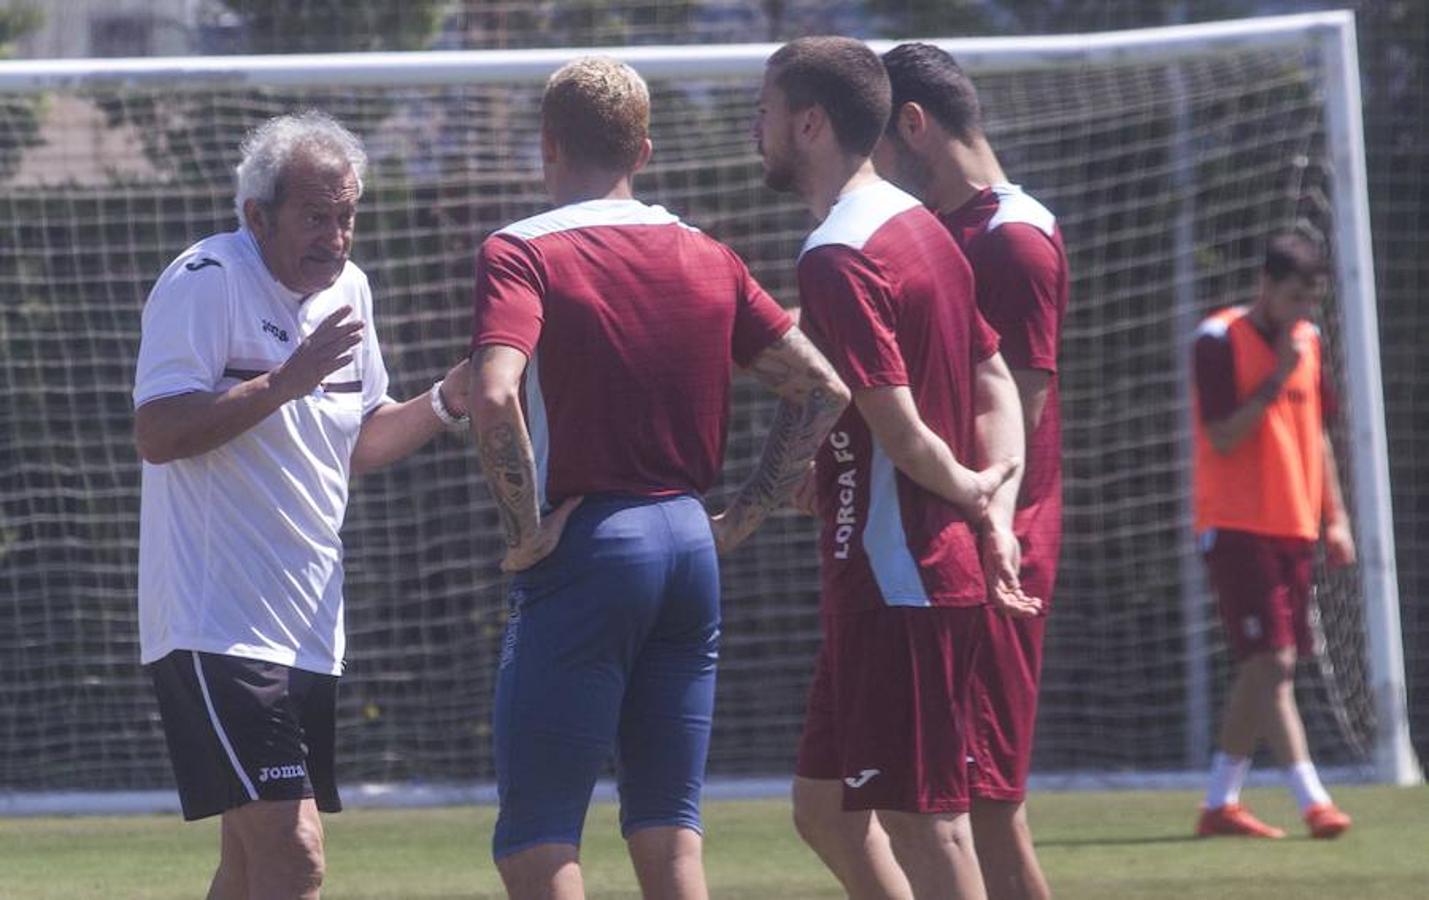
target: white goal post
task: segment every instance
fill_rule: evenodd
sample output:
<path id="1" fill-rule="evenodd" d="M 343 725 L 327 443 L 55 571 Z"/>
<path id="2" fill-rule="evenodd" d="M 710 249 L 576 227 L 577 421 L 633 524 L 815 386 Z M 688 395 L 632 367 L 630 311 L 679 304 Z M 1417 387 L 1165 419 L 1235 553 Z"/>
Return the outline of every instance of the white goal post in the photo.
<path id="1" fill-rule="evenodd" d="M 1146 297 L 1129 298 L 1110 327 L 1075 336 L 1089 346 L 1133 330 L 1151 317 L 1169 323 L 1156 365 L 1171 375 L 1151 388 L 1171 397 L 1162 413 L 1174 434 L 1166 444 L 1167 462 L 1159 462 L 1162 448 L 1148 448 L 1139 432 L 1117 437 L 1118 445 L 1159 460 L 1148 466 L 1142 493 L 1113 500 L 1096 499 L 1097 485 L 1070 475 L 1068 485 L 1096 507 L 1084 521 L 1121 529 L 1127 516 L 1160 516 L 1170 551 L 1164 562 L 1174 571 L 1167 582 L 1178 596 L 1168 599 L 1167 608 L 1138 614 L 1165 617 L 1169 631 L 1157 640 L 1178 645 L 1173 654 L 1178 671 L 1166 676 L 1181 694 L 1178 708 L 1135 712 L 1150 722 L 1175 722 L 1180 748 L 1151 762 L 1149 771 L 1110 775 L 1126 768 L 1115 762 L 1100 766 L 1098 753 L 1081 750 L 1080 735 L 1068 735 L 1067 775 L 1057 763 L 1037 768 L 1045 786 L 1112 785 L 1183 783 L 1208 760 L 1217 686 L 1212 649 L 1215 634 L 1190 524 L 1186 470 L 1189 441 L 1189 370 L 1186 364 L 1193 327 L 1207 308 L 1209 286 L 1244 286 L 1246 273 L 1259 259 L 1227 259 L 1206 246 L 1207 228 L 1194 217 L 1226 214 L 1213 196 L 1204 210 L 1196 206 L 1197 184 L 1204 167 L 1200 153 L 1218 151 L 1217 141 L 1230 141 L 1231 125 L 1197 132 L 1191 107 L 1195 88 L 1182 81 L 1179 68 L 1226 56 L 1253 58 L 1261 54 L 1300 53 L 1317 72 L 1305 94 L 1318 120 L 1313 137 L 1316 148 L 1307 178 L 1322 178 L 1327 189 L 1318 182 L 1287 200 L 1277 189 L 1266 194 L 1293 214 L 1301 206 L 1315 206 L 1333 250 L 1336 278 L 1332 350 L 1337 353 L 1346 392 L 1346 424 L 1341 439 L 1350 450 L 1345 471 L 1360 559 L 1350 597 L 1362 599 L 1363 607 L 1348 618 L 1358 627 L 1362 616 L 1362 633 L 1345 637 L 1352 643 L 1363 641 L 1362 653 L 1352 654 L 1363 683 L 1362 711 L 1354 713 L 1365 721 L 1367 753 L 1342 765 L 1343 776 L 1405 786 L 1422 778 L 1409 736 L 1383 401 L 1358 64 L 1353 13 L 1330 12 L 1120 32 L 1056 36 L 934 39 L 977 78 L 1022 73 L 1066 72 L 1069 82 L 1084 68 L 1123 69 L 1145 79 L 1145 72 L 1176 70 L 1166 78 L 1167 123 L 1146 126 L 1157 143 L 1155 166 L 1167 166 L 1165 197 L 1147 195 L 1144 204 L 1166 203 L 1160 229 L 1135 217 L 1136 202 L 1118 206 L 1115 224 L 1099 225 L 1090 212 L 1048 204 L 1061 215 L 1068 234 L 1102 227 L 1118 241 L 1139 240 L 1166 250 L 1146 251 L 1164 273 L 1167 290 L 1154 296 L 1163 306 L 1148 309 Z M 734 80 L 756 86 L 765 61 L 778 44 L 740 45 L 574 48 L 536 50 L 211 57 L 0 62 L 0 113 L 7 99 L 36 99 L 53 95 L 123 97 L 136 92 L 144 95 L 258 91 L 303 92 L 318 86 L 327 91 L 400 91 L 479 85 L 529 85 L 540 82 L 562 63 L 589 52 L 610 55 L 629 62 L 650 81 L 693 82 Z M 174 808 L 172 794 L 161 790 L 125 790 L 123 786 L 73 789 L 46 781 L 44 790 L 30 790 L 7 781 L 0 768 L 0 814 L 112 811 Z M 807 605 L 810 561 L 794 562 L 789 554 L 811 552 L 807 529 L 800 524 L 777 524 L 755 563 L 730 561 L 725 580 L 735 591 L 737 603 L 753 603 L 771 590 L 769 584 L 798 583 L 798 603 Z M 351 792 L 357 804 L 460 802 L 490 798 L 482 779 L 433 777 L 397 758 L 399 751 L 378 747 L 373 753 L 387 755 L 380 771 L 399 774 L 363 780 L 394 783 L 366 785 Z M 1074 375 L 1085 388 L 1064 411 L 1064 426 L 1073 430 L 1079 412 L 1097 418 L 1087 429 L 1111 428 L 1136 413 L 1100 396 L 1115 394 L 1115 386 L 1103 390 L 1096 378 L 1121 378 L 1106 361 L 1104 374 L 1093 368 Z M 777 769 L 785 756 L 781 744 L 763 755 L 728 753 L 727 784 L 743 786 L 780 783 L 740 779 L 746 775 L 782 775 Z M 445 588 L 438 601 L 471 589 L 472 577 L 461 573 L 474 559 L 458 548 L 423 558 L 424 574 L 440 581 L 451 571 L 454 582 L 465 576 L 467 588 Z M 1102 674 L 1092 660 L 1069 665 L 1068 688 L 1058 690 L 1056 702 L 1067 710 L 1065 732 L 1077 731 L 1079 688 Z M 749 717 L 750 734 L 787 733 L 799 711 L 796 704 L 782 702 L 773 712 L 760 709 Z M 1242 218 L 1213 230 L 1241 250 L 1265 234 L 1267 223 L 1246 212 Z M 768 613 L 759 629 L 763 660 L 777 669 L 783 616 L 795 616 L 781 606 Z M 465 458 L 459 450 L 424 458 L 421 464 L 446 484 L 466 484 L 453 461 Z M 789 643 L 805 655 L 816 637 L 806 608 L 800 607 Z M 1076 157 L 1075 164 L 1085 168 L 1088 182 L 1111 184 L 1116 172 L 1104 172 L 1093 158 Z M 1118 276 L 1118 262 L 1105 262 L 1107 254 L 1100 250 L 1085 257 L 1110 270 L 1103 282 L 1114 286 L 1136 278 Z M 364 700 L 355 729 L 386 714 L 385 700 Z M 430 342 L 421 315 L 406 323 L 413 332 L 413 357 Z M 1071 554 L 1094 553 L 1087 525 L 1081 542 L 1064 543 L 1064 568 Z M 1058 609 L 1073 617 L 1071 601 L 1058 601 L 1049 628 L 1049 642 L 1057 640 Z M 685 186 L 685 174 L 667 183 L 676 200 L 663 200 L 679 212 L 679 191 L 700 189 Z M 726 647 L 724 664 L 737 674 L 741 664 L 740 643 Z M 400 540 L 395 532 L 418 521 L 401 519 L 373 540 Z M 236 146 L 242 132 L 200 136 L 217 144 Z M 1253 127 L 1240 123 L 1233 138 L 1258 147 Z M 383 675 L 388 686 L 410 679 L 395 662 Z M 378 515 L 358 513 L 358 526 L 379 533 Z M 402 489 L 399 485 L 375 500 L 362 501 L 363 486 L 354 491 L 355 502 L 383 503 Z M 1133 581 L 1138 570 L 1114 550 L 1105 558 L 1125 567 Z M 98 765 L 129 765 L 125 753 L 105 754 Z M 733 197 L 745 196 L 747 184 L 741 180 L 721 189 Z M 1108 590 L 1089 573 L 1083 589 L 1090 594 Z M 388 622 L 395 643 L 412 639 L 399 636 L 409 623 Z M 513 152 L 511 166 L 532 169 L 538 164 Z M 1085 729 L 1092 735 L 1118 733 L 1096 722 Z M 1084 451 L 1069 451 L 1069 465 L 1095 452 L 1090 446 Z M 876 40 L 869 45 L 880 53 L 900 42 Z M 110 466 L 125 466 L 122 454 L 106 451 Z M 0 540 L 0 566 L 18 565 L 5 556 L 5 543 Z M 1116 615 L 1116 598 L 1103 598 L 1109 605 L 1103 617 Z M 800 693 L 804 683 L 791 676 L 790 694 Z M 750 702 L 759 705 L 759 685 L 749 687 Z M 491 230 L 504 222 L 482 221 L 477 230 Z M 4 261 L 0 259 L 0 293 L 6 289 Z M 1261 108 L 1252 104 L 1244 116 L 1261 115 Z M 212 190 L 220 196 L 229 186 L 219 181 Z M 731 452 L 737 466 L 742 458 L 734 441 Z M 792 220 L 788 208 L 780 209 L 781 222 Z M 145 690 L 141 680 L 131 679 L 134 692 Z M 1006 127 L 1033 128 L 1025 119 Z M 394 247 L 407 233 L 393 230 Z M 1075 571 L 1067 592 L 1077 595 Z M 380 554 L 375 566 L 391 564 L 389 558 Z M 1080 126 L 1070 120 L 1061 127 L 1067 132 Z M 18 424 L 0 420 L 0 428 L 9 429 Z M 1074 286 L 1072 306 L 1082 300 Z M 1332 696 L 1326 706 L 1338 707 L 1340 701 Z M 50 605 L 39 593 L 35 605 Z M 791 239 L 781 231 L 778 238 L 786 245 Z M 1142 395 L 1132 391 L 1117 396 L 1134 398 Z M 479 589 L 494 590 L 490 578 Z M 169 248 L 170 257 L 183 247 L 177 244 Z M 437 640 L 424 630 L 420 640 Z M 1327 192 L 1324 208 L 1314 205 Z M 0 500 L 8 488 L 0 479 Z M 1027 159 L 1037 158 L 1035 149 L 1028 149 Z M 352 643 L 360 647 L 365 637 L 357 636 Z M 453 284 L 449 291 L 456 296 L 461 286 Z M 0 405 L 0 417 L 12 407 Z M 71 184 L 55 190 L 75 191 Z M 379 297 L 378 324 L 383 324 Z M 484 739 L 477 727 L 474 741 Z M 454 728 L 466 726 L 442 719 Z M 697 216 L 691 223 L 706 227 Z M 752 113 L 753 92 L 747 96 Z M 693 153 L 695 169 L 701 157 Z M 467 621 L 459 614 L 451 621 Z"/>

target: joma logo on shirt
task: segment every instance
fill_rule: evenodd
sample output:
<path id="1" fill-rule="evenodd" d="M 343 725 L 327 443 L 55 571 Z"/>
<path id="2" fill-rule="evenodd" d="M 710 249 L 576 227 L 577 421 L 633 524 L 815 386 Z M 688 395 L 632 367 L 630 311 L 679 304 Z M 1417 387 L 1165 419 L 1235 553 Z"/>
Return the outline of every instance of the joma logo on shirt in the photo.
<path id="1" fill-rule="evenodd" d="M 267 319 L 262 319 L 262 330 L 276 337 L 280 342 L 287 343 L 289 339 L 288 333 L 285 329 L 281 329 Z"/>
<path id="2" fill-rule="evenodd" d="M 850 555 L 850 544 L 857 522 L 855 510 L 856 469 L 852 466 L 841 470 L 837 480 L 839 485 L 838 500 L 838 507 L 836 511 L 834 541 L 835 545 L 833 554 L 836 559 L 848 559 Z M 842 464 L 853 463 L 855 458 L 853 453 L 849 448 L 851 442 L 847 431 L 835 431 L 829 437 L 835 462 Z"/>
<path id="3" fill-rule="evenodd" d="M 288 765 L 261 767 L 259 771 L 259 781 L 263 782 L 301 778 L 307 777 L 304 765 Z"/>

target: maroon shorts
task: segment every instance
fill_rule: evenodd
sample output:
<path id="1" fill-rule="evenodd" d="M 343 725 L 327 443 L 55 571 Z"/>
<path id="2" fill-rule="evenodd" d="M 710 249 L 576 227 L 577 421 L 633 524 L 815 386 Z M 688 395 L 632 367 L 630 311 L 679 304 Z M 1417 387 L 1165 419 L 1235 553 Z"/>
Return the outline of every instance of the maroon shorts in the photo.
<path id="1" fill-rule="evenodd" d="M 989 609 L 985 611 L 985 634 L 978 654 L 971 688 L 974 729 L 971 744 L 971 791 L 974 798 L 1017 803 L 1025 800 L 1027 779 L 1030 768 L 1042 664 L 1046 617 L 1055 585 L 1061 534 L 1060 505 L 1044 503 L 1018 511 L 1015 527 L 1022 546 L 1021 584 L 1025 592 L 1044 601 L 1044 615 L 1030 619 L 1013 619 Z"/>
<path id="2" fill-rule="evenodd" d="M 799 777 L 844 781 L 843 805 L 846 810 L 886 809 L 920 813 L 966 813 L 970 805 L 968 774 L 970 675 L 981 638 L 984 612 L 982 607 L 934 608 L 893 607 L 824 618 L 824 643 L 820 650 L 796 767 Z"/>
<path id="3" fill-rule="evenodd" d="M 1024 801 L 1031 757 L 1038 698 L 1046 618 L 1014 619 L 990 609 L 984 611 L 985 625 L 984 639 L 977 658 L 971 689 L 974 728 L 968 755 L 972 762 L 970 777 L 972 797 L 1013 803 Z"/>
<path id="4" fill-rule="evenodd" d="M 1237 661 L 1253 655 L 1293 646 L 1301 656 L 1311 656 L 1314 651 L 1309 612 L 1313 581 L 1313 542 L 1304 539 L 1274 537 L 1217 528 L 1204 536 L 1207 546 L 1205 557 L 1228 641 Z"/>

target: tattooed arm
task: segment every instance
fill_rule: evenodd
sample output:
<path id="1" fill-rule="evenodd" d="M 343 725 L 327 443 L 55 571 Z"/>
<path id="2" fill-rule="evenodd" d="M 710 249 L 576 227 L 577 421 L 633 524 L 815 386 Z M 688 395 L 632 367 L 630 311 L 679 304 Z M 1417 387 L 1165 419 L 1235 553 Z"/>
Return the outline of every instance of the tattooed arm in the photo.
<path id="1" fill-rule="evenodd" d="M 501 567 L 507 571 L 519 571 L 536 564 L 555 548 L 567 517 L 579 502 L 579 497 L 567 501 L 543 521 L 537 501 L 536 468 L 533 450 L 520 405 L 519 390 L 527 359 L 523 352 L 504 345 L 481 346 L 472 356 L 470 389 L 468 399 L 478 458 L 501 520 L 507 548 Z"/>
<path id="2" fill-rule="evenodd" d="M 756 471 L 738 492 L 726 511 L 712 519 L 717 547 L 722 554 L 733 550 L 755 530 L 769 513 L 784 503 L 803 479 L 818 448 L 850 401 L 849 391 L 822 355 L 795 326 L 753 360 L 750 371 L 781 398 Z"/>

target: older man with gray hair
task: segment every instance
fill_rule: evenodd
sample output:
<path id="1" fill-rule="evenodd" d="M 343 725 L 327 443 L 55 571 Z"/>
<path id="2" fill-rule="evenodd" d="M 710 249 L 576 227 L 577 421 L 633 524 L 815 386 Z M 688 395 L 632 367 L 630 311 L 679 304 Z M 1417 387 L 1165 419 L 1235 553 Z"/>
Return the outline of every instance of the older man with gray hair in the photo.
<path id="1" fill-rule="evenodd" d="M 358 139 L 326 114 L 311 112 L 269 119 L 246 137 L 237 171 L 238 231 L 208 237 L 183 252 L 160 276 L 145 305 L 134 392 L 136 444 L 143 459 L 139 595 L 141 658 L 155 687 L 185 819 L 222 814 L 221 853 L 209 898 L 318 897 L 325 868 L 319 812 L 341 809 L 334 776 L 335 686 L 344 661 L 341 527 L 347 502 L 349 475 L 394 463 L 464 417 L 468 365 L 462 361 L 428 392 L 400 404 L 387 395 L 388 376 L 372 324 L 372 298 L 365 274 L 349 260 L 366 156 Z"/>

